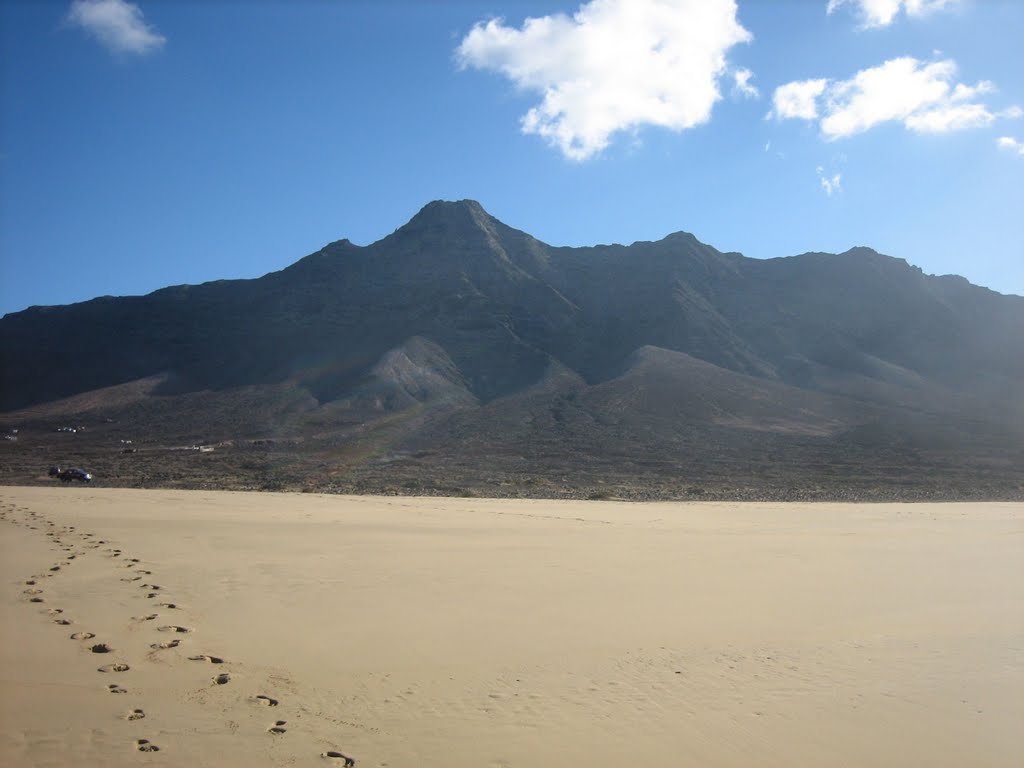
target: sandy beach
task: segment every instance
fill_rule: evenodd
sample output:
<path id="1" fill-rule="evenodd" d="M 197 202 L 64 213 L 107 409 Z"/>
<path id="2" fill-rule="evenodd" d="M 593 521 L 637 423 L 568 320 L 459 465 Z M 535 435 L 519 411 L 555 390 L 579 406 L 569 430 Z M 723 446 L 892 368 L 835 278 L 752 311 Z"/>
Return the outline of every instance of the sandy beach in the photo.
<path id="1" fill-rule="evenodd" d="M 1 487 L 0 492 L 0 626 L 0 764 L 7 766 L 324 766 L 531 766 L 1020 766 L 1024 750 L 1024 504 L 911 504 L 897 505 L 561 502 L 458 499 Z"/>

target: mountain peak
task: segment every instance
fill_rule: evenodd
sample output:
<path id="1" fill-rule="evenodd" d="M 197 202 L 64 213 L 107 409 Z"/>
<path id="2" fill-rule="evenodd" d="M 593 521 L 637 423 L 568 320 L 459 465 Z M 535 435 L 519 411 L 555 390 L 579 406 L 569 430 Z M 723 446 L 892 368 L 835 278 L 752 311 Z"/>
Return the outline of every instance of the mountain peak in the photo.
<path id="1" fill-rule="evenodd" d="M 436 200 L 427 204 L 411 219 L 390 237 L 397 237 L 403 241 L 413 241 L 434 246 L 443 243 L 461 242 L 465 243 L 486 241 L 493 242 L 496 236 L 496 225 L 501 225 L 477 201 L 471 200 L 450 201 Z"/>
<path id="2" fill-rule="evenodd" d="M 477 224 L 492 219 L 479 202 L 469 199 L 455 201 L 435 200 L 425 205 L 403 228 L 413 226 L 419 227 L 440 224 L 471 223 Z"/>
<path id="3" fill-rule="evenodd" d="M 883 257 L 888 258 L 873 248 L 866 246 L 855 246 L 839 254 L 841 256 L 846 256 L 858 258 L 874 258 Z"/>
<path id="4" fill-rule="evenodd" d="M 460 211 L 468 211 L 487 214 L 486 212 L 478 201 L 471 199 L 465 199 L 454 201 L 438 199 L 429 202 L 423 206 L 417 215 L 442 213 Z"/>

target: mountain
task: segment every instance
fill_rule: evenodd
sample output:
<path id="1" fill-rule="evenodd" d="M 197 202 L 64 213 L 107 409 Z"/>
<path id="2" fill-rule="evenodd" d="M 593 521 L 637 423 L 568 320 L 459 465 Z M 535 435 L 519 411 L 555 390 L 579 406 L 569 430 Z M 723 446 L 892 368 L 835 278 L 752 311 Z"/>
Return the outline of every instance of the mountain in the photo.
<path id="1" fill-rule="evenodd" d="M 0 318 L 0 428 L 20 430 L 0 451 L 0 471 L 14 482 L 33 482 L 50 463 L 78 461 L 114 484 L 296 488 L 396 492 L 652 497 L 851 498 L 1017 498 L 1024 489 L 1024 298 L 997 294 L 956 277 L 937 277 L 866 248 L 764 260 L 718 251 L 684 232 L 628 246 L 552 247 L 491 217 L 477 202 L 433 202 L 388 237 L 363 248 L 342 239 L 264 278 L 170 287 L 142 297 L 104 297 L 69 306 L 32 308 Z M 74 434 L 53 431 L 71 421 L 87 428 Z M 212 453 L 174 450 L 200 444 L 217 445 Z"/>

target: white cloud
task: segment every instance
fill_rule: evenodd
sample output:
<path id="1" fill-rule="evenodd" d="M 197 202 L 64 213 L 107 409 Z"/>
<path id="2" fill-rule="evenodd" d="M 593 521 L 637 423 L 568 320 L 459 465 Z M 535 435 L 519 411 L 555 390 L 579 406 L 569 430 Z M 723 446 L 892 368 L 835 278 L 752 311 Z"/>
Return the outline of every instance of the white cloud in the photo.
<path id="1" fill-rule="evenodd" d="M 946 106 L 908 116 L 904 122 L 908 129 L 921 133 L 943 133 L 987 125 L 995 119 L 982 104 L 968 104 L 970 105 Z"/>
<path id="2" fill-rule="evenodd" d="M 125 0 L 74 0 L 65 19 L 68 23 L 81 27 L 94 36 L 102 43 L 115 52 L 146 54 L 162 47 L 167 40 L 144 21 L 142 10 L 136 5 Z"/>
<path id="3" fill-rule="evenodd" d="M 1024 143 L 1012 137 L 1004 136 L 997 139 L 997 145 L 1001 148 L 1012 152 L 1024 158 Z"/>
<path id="4" fill-rule="evenodd" d="M 733 71 L 734 84 L 733 93 L 745 98 L 758 98 L 760 95 L 758 88 L 750 83 L 753 74 L 749 69 L 743 68 Z"/>
<path id="5" fill-rule="evenodd" d="M 816 168 L 816 172 L 821 187 L 827 196 L 831 197 L 833 193 L 837 193 L 841 191 L 841 173 L 836 172 L 831 175 L 827 174 L 824 166 L 818 165 Z"/>
<path id="6" fill-rule="evenodd" d="M 776 88 L 773 97 L 773 110 L 768 114 L 780 119 L 791 118 L 813 119 L 817 117 L 817 109 L 816 100 L 824 91 L 828 81 L 823 78 L 803 81 L 795 81 Z"/>
<path id="7" fill-rule="evenodd" d="M 999 117 L 1010 116 L 1016 108 L 995 114 L 977 98 L 996 90 L 990 81 L 982 81 L 973 86 L 953 82 L 957 67 L 953 60 L 922 62 L 910 57 L 901 57 L 858 72 L 851 79 L 838 81 L 814 80 L 792 82 L 776 89 L 773 98 L 775 117 L 814 120 L 821 116 L 820 129 L 826 139 L 846 138 L 887 122 L 900 122 L 909 130 L 920 133 L 942 133 L 989 125 Z"/>
<path id="8" fill-rule="evenodd" d="M 855 6 L 863 27 L 868 28 L 886 27 L 892 23 L 902 9 L 908 17 L 921 17 L 938 10 L 958 4 L 961 0 L 829 0 L 826 11 L 831 14 L 843 5 Z"/>
<path id="9" fill-rule="evenodd" d="M 841 191 L 841 173 L 836 173 L 831 176 L 827 176 L 821 166 L 818 166 L 817 171 L 821 187 L 827 196 L 831 197 L 833 193 Z"/>
<path id="10" fill-rule="evenodd" d="M 725 54 L 733 46 L 753 38 L 737 21 L 735 0 L 593 0 L 582 5 L 572 17 L 562 14 L 526 19 L 521 28 L 506 26 L 500 18 L 476 24 L 461 42 L 455 54 L 461 66 L 499 71 L 523 90 L 541 94 L 541 102 L 522 116 L 522 132 L 539 135 L 574 160 L 584 160 L 605 149 L 614 133 L 650 124 L 680 131 L 709 121 L 713 105 L 720 99 L 719 80 L 729 71 Z"/>

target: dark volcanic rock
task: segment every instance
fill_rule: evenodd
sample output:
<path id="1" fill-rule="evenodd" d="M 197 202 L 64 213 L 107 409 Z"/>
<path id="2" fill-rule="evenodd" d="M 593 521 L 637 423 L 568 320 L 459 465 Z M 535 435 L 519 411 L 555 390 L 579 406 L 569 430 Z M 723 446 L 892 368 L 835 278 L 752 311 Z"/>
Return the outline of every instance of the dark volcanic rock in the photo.
<path id="1" fill-rule="evenodd" d="M 143 297 L 103 298 L 64 307 L 36 307 L 0 318 L 0 426 L 24 427 L 0 456 L 7 477 L 28 481 L 36 476 L 27 452 L 35 427 L 44 465 L 66 461 L 104 466 L 97 479 L 123 484 L 301 487 L 409 492 L 480 492 L 501 495 L 563 495 L 793 497 L 851 494 L 859 497 L 958 496 L 972 489 L 984 496 L 1012 497 L 1024 479 L 1024 299 L 981 289 L 960 278 L 928 276 L 903 262 L 865 248 L 760 261 L 718 251 L 684 232 L 629 246 L 551 247 L 494 219 L 473 201 L 431 203 L 394 234 L 363 248 L 341 239 L 283 270 L 260 278 L 167 288 Z M 50 432 L 71 418 L 92 424 L 70 453 Z M 98 440 L 130 436 L 151 442 L 113 460 Z M 194 443 L 220 444 L 203 466 L 170 449 Z"/>

